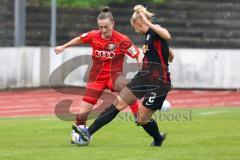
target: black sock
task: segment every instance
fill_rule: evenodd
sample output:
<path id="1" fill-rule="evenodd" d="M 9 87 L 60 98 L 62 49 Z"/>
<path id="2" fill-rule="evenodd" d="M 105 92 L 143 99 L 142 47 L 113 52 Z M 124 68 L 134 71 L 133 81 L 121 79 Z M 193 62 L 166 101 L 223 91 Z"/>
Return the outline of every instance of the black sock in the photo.
<path id="1" fill-rule="evenodd" d="M 142 126 L 147 133 L 152 137 L 153 137 L 153 138 L 156 143 L 160 143 L 162 140 L 162 138 L 159 131 L 157 123 L 156 124 L 155 120 L 152 119 L 151 121 L 146 124 Z"/>
<path id="2" fill-rule="evenodd" d="M 90 135 L 94 134 L 95 132 L 105 125 L 113 120 L 117 115 L 120 111 L 113 105 L 112 105 L 108 108 L 103 112 L 102 112 L 88 129 Z"/>

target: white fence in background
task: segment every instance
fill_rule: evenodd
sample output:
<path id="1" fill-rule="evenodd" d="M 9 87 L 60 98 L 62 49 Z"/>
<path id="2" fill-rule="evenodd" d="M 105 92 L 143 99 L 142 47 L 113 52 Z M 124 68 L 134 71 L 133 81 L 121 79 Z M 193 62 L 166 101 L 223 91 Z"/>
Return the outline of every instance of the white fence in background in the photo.
<path id="1" fill-rule="evenodd" d="M 171 65 L 172 77 L 173 85 L 177 87 L 186 88 L 219 88 L 228 89 L 240 88 L 240 50 L 235 50 L 213 49 L 175 49 L 175 58 L 173 64 Z"/>
<path id="2" fill-rule="evenodd" d="M 172 82 L 173 86 L 177 88 L 195 88 L 230 89 L 240 89 L 240 50 L 210 49 L 173 49 L 175 53 L 175 57 L 174 61 L 170 66 Z M 0 89 L 13 88 L 39 87 L 44 86 L 48 86 L 49 82 L 49 76 L 62 64 L 75 57 L 82 55 L 91 55 L 91 48 L 85 47 L 79 47 L 66 49 L 63 54 L 57 55 L 53 52 L 53 48 L 27 47 L 22 47 L 18 48 L 0 48 Z M 64 81 L 66 84 L 71 85 L 84 86 L 85 84 L 83 78 L 88 67 L 88 65 L 80 66 L 81 64 L 91 64 L 91 61 L 83 59 L 79 65 L 79 67 L 69 74 Z M 133 60 L 127 59 L 127 64 Z M 134 74 L 128 74 L 128 76 L 132 76 Z M 127 65 L 126 71 L 130 65 Z M 64 67 L 62 71 L 64 75 Z"/>

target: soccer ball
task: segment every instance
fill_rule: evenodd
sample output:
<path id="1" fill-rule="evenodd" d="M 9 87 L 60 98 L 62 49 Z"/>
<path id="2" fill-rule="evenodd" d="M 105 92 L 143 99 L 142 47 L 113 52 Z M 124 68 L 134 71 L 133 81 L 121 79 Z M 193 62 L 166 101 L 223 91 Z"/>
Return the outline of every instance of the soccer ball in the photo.
<path id="1" fill-rule="evenodd" d="M 76 143 L 76 142 L 81 140 L 80 137 L 81 139 L 80 135 L 73 130 L 72 131 L 71 135 L 72 143 Z M 81 126 L 77 126 L 82 128 L 86 127 L 83 125 L 79 125 Z"/>
<path id="2" fill-rule="evenodd" d="M 82 140 L 79 134 L 77 133 L 73 130 L 72 129 L 71 138 L 71 142 L 74 143 L 79 143 L 80 142 L 81 144 Z M 88 127 L 84 125 L 80 125 L 77 127 L 84 128 L 88 128 Z M 92 136 L 91 137 L 92 139 Z"/>
<path id="3" fill-rule="evenodd" d="M 71 135 L 72 143 L 77 143 L 75 142 L 79 141 L 80 135 L 73 130 Z"/>
<path id="4" fill-rule="evenodd" d="M 170 102 L 167 100 L 166 99 L 163 103 L 161 110 L 161 111 L 165 112 L 170 110 L 171 106 Z"/>

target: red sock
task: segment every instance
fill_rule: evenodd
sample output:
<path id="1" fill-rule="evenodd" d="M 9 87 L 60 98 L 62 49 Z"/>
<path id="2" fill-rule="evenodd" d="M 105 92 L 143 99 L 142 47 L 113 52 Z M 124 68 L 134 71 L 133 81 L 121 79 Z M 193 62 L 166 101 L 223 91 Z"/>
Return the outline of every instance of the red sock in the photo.
<path id="1" fill-rule="evenodd" d="M 75 124 L 78 126 L 81 125 L 85 125 L 86 126 L 87 117 L 85 116 L 83 116 L 79 114 L 76 115 L 76 120 Z"/>
<path id="2" fill-rule="evenodd" d="M 138 101 L 136 100 L 131 106 L 130 104 L 130 108 L 134 116 L 135 117 L 136 117 L 138 110 Z"/>

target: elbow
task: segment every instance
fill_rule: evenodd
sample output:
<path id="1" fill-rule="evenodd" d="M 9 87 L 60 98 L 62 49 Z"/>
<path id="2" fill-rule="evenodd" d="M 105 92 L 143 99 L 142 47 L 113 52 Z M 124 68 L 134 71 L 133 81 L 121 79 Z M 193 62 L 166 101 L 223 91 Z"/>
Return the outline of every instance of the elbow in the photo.
<path id="1" fill-rule="evenodd" d="M 80 44 L 81 41 L 81 38 L 80 37 L 76 37 L 76 42 L 77 40 Z"/>
<path id="2" fill-rule="evenodd" d="M 158 31 L 156 31 L 159 36 L 168 41 L 172 40 L 171 39 L 171 36 L 168 30 L 164 28 L 158 27 Z"/>
<path id="3" fill-rule="evenodd" d="M 166 34 L 165 40 L 170 41 L 172 37 L 171 36 L 169 32 L 167 33 L 169 34 Z"/>
<path id="4" fill-rule="evenodd" d="M 165 31 L 165 40 L 170 41 L 171 40 L 171 36 L 168 30 L 166 28 Z"/>

